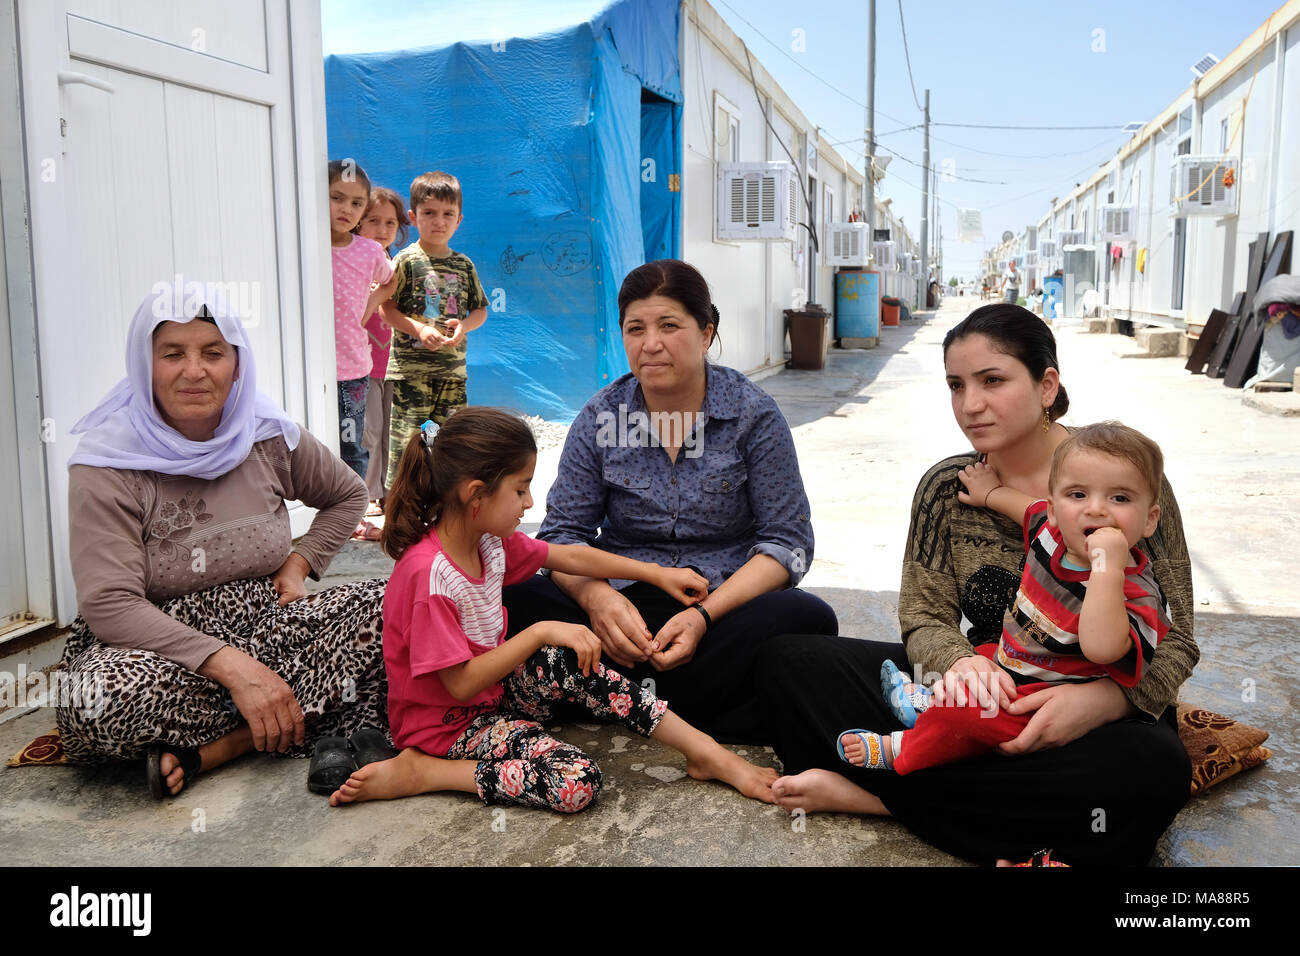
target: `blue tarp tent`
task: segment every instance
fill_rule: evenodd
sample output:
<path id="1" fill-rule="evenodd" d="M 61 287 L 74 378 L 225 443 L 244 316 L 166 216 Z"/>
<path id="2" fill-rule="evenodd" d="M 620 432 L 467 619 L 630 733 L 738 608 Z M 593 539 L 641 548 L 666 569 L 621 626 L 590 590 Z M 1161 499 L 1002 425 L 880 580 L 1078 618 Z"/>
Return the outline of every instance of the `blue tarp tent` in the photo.
<path id="1" fill-rule="evenodd" d="M 680 168 L 681 91 L 678 58 L 678 3 L 674 0 L 622 0 L 587 22 L 554 34 L 531 38 L 325 58 L 329 157 L 356 159 L 375 185 L 389 186 L 405 197 L 415 176 L 436 168 L 458 176 L 464 193 L 464 220 L 451 245 L 473 259 L 489 299 L 488 323 L 469 337 L 469 398 L 472 404 L 500 405 L 567 422 L 593 393 L 628 370 L 617 323 L 617 292 L 623 276 L 648 258 L 676 257 L 679 250 L 680 192 L 673 191 Z"/>

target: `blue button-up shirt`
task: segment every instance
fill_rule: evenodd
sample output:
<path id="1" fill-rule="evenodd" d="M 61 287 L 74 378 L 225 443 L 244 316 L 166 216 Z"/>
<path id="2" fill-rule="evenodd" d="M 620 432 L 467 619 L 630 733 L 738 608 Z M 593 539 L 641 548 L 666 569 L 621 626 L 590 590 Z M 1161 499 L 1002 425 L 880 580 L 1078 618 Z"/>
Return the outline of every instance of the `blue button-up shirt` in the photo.
<path id="1" fill-rule="evenodd" d="M 669 458 L 648 418 L 640 385 L 632 374 L 624 375 L 588 400 L 570 428 L 538 538 L 560 544 L 587 544 L 640 560 L 668 566 L 699 568 L 713 590 L 755 554 L 768 554 L 788 569 L 791 586 L 797 584 L 812 562 L 814 540 L 809 507 L 789 426 L 773 399 L 742 374 L 727 367 L 708 364 L 703 417 L 683 440 L 675 462 Z M 613 580 L 614 587 L 624 587 L 629 581 Z"/>

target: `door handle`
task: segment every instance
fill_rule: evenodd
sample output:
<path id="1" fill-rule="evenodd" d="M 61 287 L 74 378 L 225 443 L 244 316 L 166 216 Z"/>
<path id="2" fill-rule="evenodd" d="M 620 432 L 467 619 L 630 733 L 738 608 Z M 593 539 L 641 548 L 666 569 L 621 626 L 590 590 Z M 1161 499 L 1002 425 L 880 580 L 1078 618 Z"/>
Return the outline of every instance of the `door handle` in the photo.
<path id="1" fill-rule="evenodd" d="M 113 85 L 107 81 L 82 73 L 61 71 L 56 75 L 60 86 L 75 85 L 86 85 L 111 94 L 115 92 Z"/>

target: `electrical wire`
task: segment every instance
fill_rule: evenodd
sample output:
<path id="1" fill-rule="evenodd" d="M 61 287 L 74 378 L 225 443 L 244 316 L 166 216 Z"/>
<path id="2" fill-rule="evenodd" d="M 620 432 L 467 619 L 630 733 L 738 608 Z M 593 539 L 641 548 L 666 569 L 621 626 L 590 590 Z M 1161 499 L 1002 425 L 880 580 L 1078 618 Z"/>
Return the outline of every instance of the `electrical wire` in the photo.
<path id="1" fill-rule="evenodd" d="M 900 19 L 900 24 L 910 85 L 915 105 L 919 112 L 925 110 L 920 103 L 916 93 L 915 86 L 910 60 L 905 24 L 903 14 L 902 0 L 898 0 L 898 7 Z"/>
<path id="2" fill-rule="evenodd" d="M 964 128 L 1005 130 L 1036 131 L 1103 130 L 1123 130 L 1125 126 L 1113 125 L 1083 126 L 1042 126 L 1020 125 L 979 124 L 965 123 L 948 123 L 932 121 L 931 126 L 959 127 Z"/>

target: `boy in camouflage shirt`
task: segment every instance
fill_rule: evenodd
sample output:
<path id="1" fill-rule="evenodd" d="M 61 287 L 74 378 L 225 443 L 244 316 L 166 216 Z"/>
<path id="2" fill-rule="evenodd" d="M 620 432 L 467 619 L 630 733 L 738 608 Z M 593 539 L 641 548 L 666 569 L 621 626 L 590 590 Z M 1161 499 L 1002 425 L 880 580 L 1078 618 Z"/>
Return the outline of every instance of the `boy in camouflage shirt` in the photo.
<path id="1" fill-rule="evenodd" d="M 460 182 L 450 174 L 436 171 L 420 175 L 411 185 L 408 218 L 418 229 L 419 239 L 398 254 L 394 266 L 398 282 L 393 298 L 383 305 L 383 319 L 394 329 L 387 379 L 394 382 L 386 487 L 392 487 L 401 455 L 410 436 L 428 418 L 440 425 L 454 412 L 466 405 L 466 334 L 482 326 L 487 316 L 485 295 L 471 259 L 450 249 L 449 242 L 463 220 Z"/>

